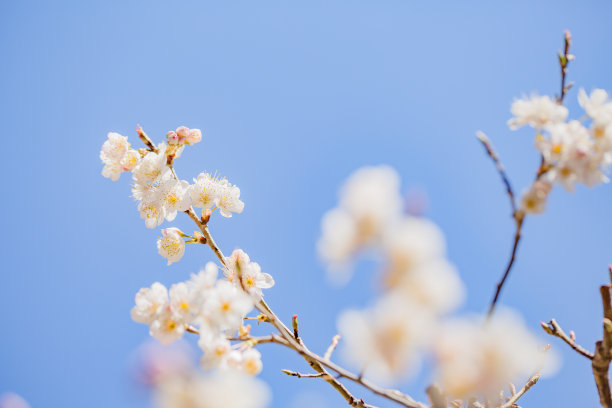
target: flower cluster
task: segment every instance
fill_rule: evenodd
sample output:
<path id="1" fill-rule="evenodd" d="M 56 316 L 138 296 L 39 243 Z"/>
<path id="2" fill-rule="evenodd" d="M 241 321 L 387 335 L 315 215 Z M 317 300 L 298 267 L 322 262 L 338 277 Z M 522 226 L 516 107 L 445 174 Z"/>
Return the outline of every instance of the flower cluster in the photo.
<path id="1" fill-rule="evenodd" d="M 382 260 L 384 291 L 375 304 L 364 310 L 348 310 L 339 315 L 338 326 L 344 340 L 346 357 L 360 369 L 365 369 L 368 375 L 390 382 L 415 372 L 422 358 L 427 352 L 437 356 L 439 378 L 447 395 L 459 397 L 479 395 L 486 395 L 493 390 L 498 393 L 508 381 L 537 368 L 531 356 L 538 352 L 537 341 L 521 324 L 494 317 L 489 325 L 475 325 L 470 318 L 449 320 L 448 314 L 460 305 L 464 297 L 464 287 L 455 268 L 446 258 L 446 247 L 444 235 L 435 223 L 423 218 L 402 213 L 402 198 L 399 191 L 399 178 L 396 172 L 387 166 L 361 168 L 353 174 L 341 190 L 340 205 L 324 217 L 319 247 L 322 258 L 328 263 L 331 273 L 336 273 L 338 261 L 347 266 L 351 257 L 361 249 L 367 248 L 376 253 Z M 493 364 L 496 354 L 513 358 L 512 364 Z M 469 350 L 462 348 L 464 338 L 478 339 Z M 466 380 L 460 386 L 447 380 L 448 376 Z M 457 372 L 461 369 L 474 373 L 472 379 Z M 460 326 L 462 330 L 447 330 L 451 323 Z M 461 358 L 469 358 L 467 369 Z M 442 337 L 445 343 L 436 343 Z M 498 370 L 492 376 L 490 369 Z M 452 349 L 447 343 L 457 346 Z"/>
<path id="2" fill-rule="evenodd" d="M 195 179 L 193 185 L 176 177 L 172 169 L 174 159 L 179 158 L 186 145 L 192 145 L 200 141 L 202 136 L 200 129 L 192 129 L 182 126 L 167 134 L 167 144 L 162 142 L 155 146 L 151 145 L 149 150 L 142 149 L 138 152 L 129 148 L 128 138 L 115 133 L 108 133 L 108 139 L 103 145 L 100 156 L 104 164 L 103 175 L 116 181 L 122 171 L 131 171 L 133 175 L 133 196 L 138 202 L 138 210 L 148 228 L 154 228 L 162 224 L 164 220 L 173 221 L 178 212 L 185 211 L 192 206 L 204 209 L 218 208 L 223 217 L 231 217 L 233 213 L 241 213 L 245 205 L 240 199 L 240 189 L 222 178 L 213 178 L 207 173 L 202 173 Z M 144 135 L 143 129 L 138 128 L 139 134 Z"/>
<path id="3" fill-rule="evenodd" d="M 100 154 L 100 158 L 104 164 L 102 175 L 114 181 L 118 180 L 122 172 L 127 172 L 132 171 L 139 161 L 140 155 L 137 151 L 131 148 L 126 137 L 114 132 L 108 132 L 108 140 L 104 142 Z"/>
<path id="4" fill-rule="evenodd" d="M 590 186 L 609 181 L 606 173 L 612 161 L 612 103 L 608 99 L 608 94 L 603 89 L 596 89 L 589 96 L 582 88 L 579 92 L 578 100 L 586 115 L 582 120 L 567 120 L 569 113 L 567 108 L 545 96 L 533 96 L 527 99 L 520 99 L 514 102 L 511 109 L 514 116 L 508 123 L 509 127 L 514 130 L 526 125 L 533 127 L 537 132 L 535 145 L 542 157 L 542 163 L 537 180 L 532 185 L 524 194 L 521 201 L 521 209 L 526 213 L 540 213 L 544 211 L 547 197 L 554 184 L 560 184 L 568 191 L 574 191 L 576 182 Z M 586 125 L 584 119 L 589 119 Z"/>
<path id="5" fill-rule="evenodd" d="M 262 297 L 261 289 L 273 286 L 274 282 L 271 276 L 262 272 L 258 264 L 250 261 L 248 255 L 237 249 L 231 256 L 226 258 L 228 267 L 223 274 L 234 278 L 218 279 L 218 267 L 211 262 L 197 274 L 193 274 L 188 281 L 172 285 L 169 290 L 160 283 L 156 282 L 149 288 L 143 288 L 136 294 L 134 307 L 131 312 L 133 320 L 150 325 L 150 334 L 165 345 L 169 344 L 182 337 L 188 327 L 195 328 L 200 335 L 199 345 L 204 352 L 201 362 L 203 367 L 207 369 L 216 368 L 229 369 L 255 375 L 262 370 L 261 355 L 245 341 L 233 347 L 228 339 L 237 333 L 248 334 L 250 328 L 243 326 L 243 320 L 254 307 L 254 303 Z M 242 277 L 245 284 L 252 279 L 252 283 L 243 289 L 238 281 L 236 268 L 242 268 L 243 273 L 238 273 Z"/>

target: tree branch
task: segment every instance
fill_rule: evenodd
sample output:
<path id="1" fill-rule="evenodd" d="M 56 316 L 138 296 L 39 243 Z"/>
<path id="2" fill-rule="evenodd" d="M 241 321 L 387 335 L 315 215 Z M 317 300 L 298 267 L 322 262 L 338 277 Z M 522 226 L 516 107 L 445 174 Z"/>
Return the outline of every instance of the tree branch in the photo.
<path id="1" fill-rule="evenodd" d="M 576 343 L 574 339 L 566 334 L 554 318 L 548 323 L 541 322 L 541 325 L 544 331 L 549 334 L 560 338 L 566 343 L 574 350 L 583 356 L 591 360 L 594 358 L 594 354 L 588 351 L 581 346 Z"/>
<path id="2" fill-rule="evenodd" d="M 504 404 L 499 408 L 512 408 L 519 399 L 532 387 L 537 383 L 541 376 L 540 374 L 536 374 L 530 378 L 524 386 L 517 392 Z"/>

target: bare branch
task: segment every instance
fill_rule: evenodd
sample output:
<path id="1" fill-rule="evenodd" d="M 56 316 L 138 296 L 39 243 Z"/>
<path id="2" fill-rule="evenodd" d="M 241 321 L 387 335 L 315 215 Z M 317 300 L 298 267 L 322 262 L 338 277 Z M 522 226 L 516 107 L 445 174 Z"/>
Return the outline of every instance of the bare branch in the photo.
<path id="1" fill-rule="evenodd" d="M 588 359 L 593 360 L 594 355 L 576 343 L 574 339 L 567 335 L 560 326 L 554 318 L 548 323 L 541 322 L 541 325 L 544 331 L 549 334 L 558 337 L 568 344 L 571 348 Z"/>
<path id="2" fill-rule="evenodd" d="M 329 374 L 319 373 L 309 374 L 305 374 L 297 372 L 284 369 L 283 368 L 282 372 L 290 376 L 292 376 L 300 378 L 319 378 L 327 376 Z"/>
<path id="3" fill-rule="evenodd" d="M 499 408 L 512 408 L 519 399 L 521 397 L 532 387 L 537 383 L 541 376 L 540 374 L 536 374 L 530 378 L 524 386 L 519 390 L 504 404 Z"/>
<path id="4" fill-rule="evenodd" d="M 340 334 L 336 334 L 332 339 L 332 341 L 330 345 L 326 351 L 323 357 L 326 360 L 330 360 L 331 356 L 338 344 L 341 337 Z"/>
<path id="5" fill-rule="evenodd" d="M 512 214 L 516 213 L 517 210 L 515 200 L 515 196 L 508 177 L 502 164 L 489 139 L 482 131 L 478 131 L 476 135 L 478 139 L 483 145 L 486 152 L 493 162 L 497 170 L 500 175 L 505 186 L 509 198 L 512 211 Z"/>
<path id="6" fill-rule="evenodd" d="M 565 96 L 567 92 L 571 88 L 573 84 L 566 85 L 566 81 L 567 69 L 570 61 L 574 60 L 574 56 L 569 53 L 571 44 L 571 33 L 567 30 L 565 30 L 564 37 L 564 48 L 563 52 L 559 52 L 558 55 L 561 72 L 561 86 L 560 95 L 557 99 L 557 104 L 562 104 Z"/>

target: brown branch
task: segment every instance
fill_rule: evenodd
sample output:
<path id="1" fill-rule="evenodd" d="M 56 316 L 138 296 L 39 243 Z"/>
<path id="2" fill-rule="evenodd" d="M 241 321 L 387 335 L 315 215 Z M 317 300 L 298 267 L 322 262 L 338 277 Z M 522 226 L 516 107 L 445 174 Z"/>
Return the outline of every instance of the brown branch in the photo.
<path id="1" fill-rule="evenodd" d="M 564 48 L 563 52 L 559 52 L 558 55 L 561 73 L 561 87 L 560 96 L 556 98 L 558 104 L 562 104 L 564 100 L 566 94 L 572 86 L 572 84 L 566 85 L 566 81 L 567 69 L 570 61 L 574 60 L 574 56 L 569 53 L 571 44 L 571 33 L 567 30 L 565 30 L 564 37 Z"/>
<path id="2" fill-rule="evenodd" d="M 532 387 L 537 383 L 541 376 L 540 374 L 536 374 L 530 378 L 524 386 L 517 392 L 504 404 L 499 408 L 512 408 L 519 399 Z"/>
<path id="3" fill-rule="evenodd" d="M 137 127 L 136 131 L 138 135 L 140 138 L 150 151 L 157 153 L 158 150 L 153 142 L 150 138 L 144 131 L 140 125 L 137 125 Z"/>
<path id="4" fill-rule="evenodd" d="M 487 154 L 493 162 L 506 188 L 507 195 L 508 195 L 512 211 L 512 216 L 515 221 L 516 227 L 511 255 L 501 280 L 497 284 L 495 293 L 490 305 L 488 313 L 488 319 L 492 316 L 503 287 L 509 275 L 514 263 L 521 235 L 522 227 L 525 217 L 524 212 L 518 210 L 516 205 L 515 196 L 508 177 L 501 162 L 490 141 L 484 133 L 479 131 L 476 135 L 482 144 Z"/>
<path id="5" fill-rule="evenodd" d="M 322 373 L 306 374 L 301 373 L 284 369 L 283 368 L 282 372 L 290 376 L 292 376 L 300 378 L 318 378 L 325 377 L 327 374 Z"/>
<path id="6" fill-rule="evenodd" d="M 594 377 L 598 391 L 601 405 L 605 408 L 612 408 L 612 394 L 610 389 L 609 376 L 608 374 L 610 363 L 612 359 L 612 331 L 610 330 L 608 322 L 612 319 L 612 312 L 611 293 L 612 285 L 602 285 L 600 291 L 602 300 L 604 319 L 603 336 L 603 340 L 597 342 L 594 357 L 592 361 L 592 368 Z"/>
<path id="7" fill-rule="evenodd" d="M 567 335 L 560 326 L 554 318 L 548 323 L 541 322 L 541 325 L 544 331 L 549 334 L 557 337 L 561 339 L 566 343 L 574 350 L 583 356 L 591 360 L 595 359 L 594 358 L 594 354 L 588 351 L 581 346 L 576 343 L 573 337 Z"/>
<path id="8" fill-rule="evenodd" d="M 328 348 L 325 353 L 323 357 L 326 360 L 330 360 L 331 356 L 338 344 L 341 337 L 340 334 L 336 334 L 332 339 L 330 346 Z"/>

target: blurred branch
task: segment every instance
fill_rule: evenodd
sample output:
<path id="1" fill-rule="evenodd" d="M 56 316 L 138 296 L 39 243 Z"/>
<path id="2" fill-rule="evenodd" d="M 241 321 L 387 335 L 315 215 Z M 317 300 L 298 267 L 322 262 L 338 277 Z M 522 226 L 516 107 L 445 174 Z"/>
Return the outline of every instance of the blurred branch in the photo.
<path id="1" fill-rule="evenodd" d="M 555 99 L 557 99 L 557 103 L 562 104 L 564 100 L 565 95 L 573 85 L 572 83 L 566 85 L 566 81 L 567 69 L 570 61 L 574 60 L 574 56 L 569 53 L 571 44 L 571 33 L 567 30 L 565 30 L 564 37 L 564 47 L 563 52 L 559 51 L 558 55 L 561 72 L 561 85 L 560 96 Z"/>
<path id="2" fill-rule="evenodd" d="M 530 378 L 524 386 L 519 390 L 504 404 L 499 408 L 512 408 L 519 399 L 532 387 L 537 383 L 541 376 L 540 374 L 536 374 Z"/>
<path id="3" fill-rule="evenodd" d="M 501 279 L 497 284 L 495 293 L 490 305 L 488 313 L 489 318 L 492 316 L 503 287 L 509 275 L 515 260 L 519 242 L 521 237 L 522 226 L 524 221 L 525 213 L 517 209 L 515 197 L 512 187 L 502 164 L 489 139 L 483 132 L 479 131 L 476 136 L 482 144 L 487 154 L 493 162 L 506 188 L 512 211 L 512 216 L 515 221 L 516 230 L 515 231 L 514 240 L 511 253 L 510 258 Z"/>

